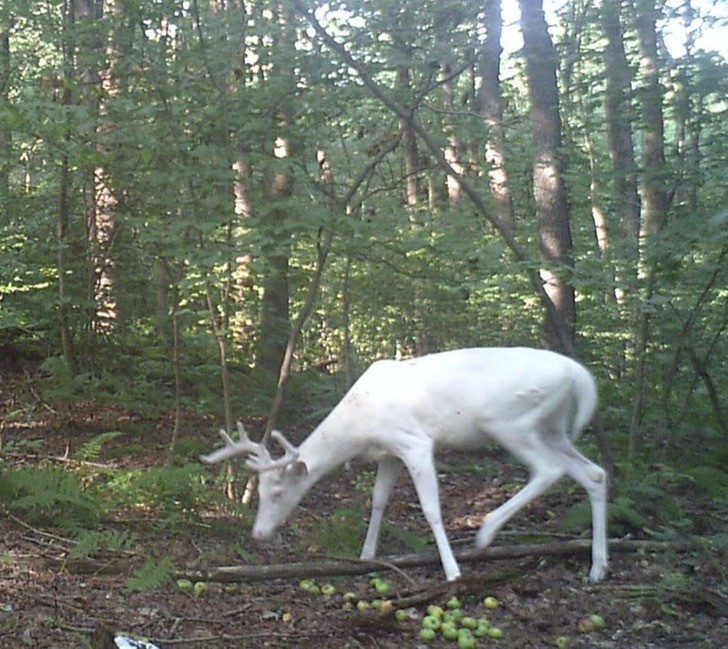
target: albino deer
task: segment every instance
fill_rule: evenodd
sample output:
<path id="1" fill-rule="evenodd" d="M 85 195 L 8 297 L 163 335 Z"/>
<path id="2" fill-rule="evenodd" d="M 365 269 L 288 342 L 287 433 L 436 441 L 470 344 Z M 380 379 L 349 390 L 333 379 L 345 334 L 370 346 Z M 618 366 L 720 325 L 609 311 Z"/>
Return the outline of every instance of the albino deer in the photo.
<path id="1" fill-rule="evenodd" d="M 581 455 L 572 444 L 590 420 L 597 405 L 597 391 L 591 374 L 577 362 L 553 352 L 527 348 L 485 348 L 450 351 L 403 361 L 382 360 L 373 363 L 316 429 L 296 448 L 277 430 L 271 434 L 284 450 L 284 456 L 274 460 L 263 445 L 251 441 L 239 423 L 239 442 L 220 430 L 225 446 L 200 459 L 210 464 L 240 455 L 247 456 L 247 466 L 259 473 L 259 505 L 252 535 L 257 541 L 269 538 L 318 480 L 341 464 L 359 456 L 378 461 L 371 518 L 360 558 L 369 560 L 375 556 L 384 510 L 403 466 L 407 468 L 415 486 L 424 515 L 432 529 L 447 580 L 456 580 L 461 573 L 452 551 L 442 521 L 434 456 L 436 448 L 475 449 L 485 447 L 491 438 L 531 468 L 530 481 L 517 494 L 486 516 L 476 536 L 476 547 L 488 546 L 499 529 L 514 515 L 566 473 L 586 489 L 592 509 L 592 561 L 590 580 L 597 583 L 605 576 L 607 568 L 606 510 L 607 482 L 604 470 Z"/>

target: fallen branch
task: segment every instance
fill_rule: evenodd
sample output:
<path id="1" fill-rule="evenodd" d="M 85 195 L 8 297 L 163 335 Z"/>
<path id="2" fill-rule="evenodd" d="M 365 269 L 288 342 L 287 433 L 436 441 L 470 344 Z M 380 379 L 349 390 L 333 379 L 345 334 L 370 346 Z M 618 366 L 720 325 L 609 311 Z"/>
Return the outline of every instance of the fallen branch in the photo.
<path id="1" fill-rule="evenodd" d="M 203 570 L 181 571 L 175 575 L 180 578 L 228 583 L 233 582 L 250 582 L 283 579 L 360 575 L 369 573 L 439 564 L 441 559 L 437 553 L 420 553 L 386 558 L 381 561 L 364 561 L 356 559 L 337 559 L 279 564 L 221 566 Z M 512 559 L 534 556 L 566 556 L 587 554 L 591 552 L 591 540 L 489 547 L 480 550 L 472 549 L 455 552 L 458 562 L 466 562 Z M 689 544 L 631 540 L 616 540 L 609 543 L 611 553 L 646 551 L 651 552 L 663 552 L 667 550 L 679 550 L 687 548 Z"/>

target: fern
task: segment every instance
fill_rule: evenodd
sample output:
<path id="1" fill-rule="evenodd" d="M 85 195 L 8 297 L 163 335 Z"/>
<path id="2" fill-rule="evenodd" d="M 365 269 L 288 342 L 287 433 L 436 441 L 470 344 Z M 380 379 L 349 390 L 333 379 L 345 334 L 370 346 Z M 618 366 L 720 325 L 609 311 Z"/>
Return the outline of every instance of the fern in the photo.
<path id="1" fill-rule="evenodd" d="M 363 533 L 363 519 L 362 512 L 355 508 L 338 508 L 327 519 L 323 520 L 316 535 L 317 544 L 326 549 L 329 553 L 347 557 L 357 557 Z"/>
<path id="2" fill-rule="evenodd" d="M 122 433 L 118 431 L 109 431 L 97 435 L 83 445 L 76 454 L 77 459 L 84 461 L 90 461 L 97 460 L 100 456 L 102 448 L 106 443 L 122 435 Z"/>
<path id="3" fill-rule="evenodd" d="M 728 497 L 728 473 L 716 468 L 709 466 L 699 466 L 689 469 L 687 472 L 694 482 L 696 487 L 712 498 L 724 500 Z"/>
<path id="4" fill-rule="evenodd" d="M 144 470 L 119 473 L 105 487 L 108 494 L 113 498 L 115 506 L 152 508 L 167 519 L 167 523 L 183 518 L 188 518 L 208 502 L 211 497 L 205 487 L 204 476 L 204 468 L 198 465 L 189 464 L 184 466 L 154 467 Z"/>
<path id="5" fill-rule="evenodd" d="M 149 559 L 141 566 L 134 570 L 126 581 L 125 588 L 126 592 L 144 592 L 154 590 L 160 587 L 170 581 L 174 568 L 172 560 L 168 555 L 159 559 Z"/>
<path id="6" fill-rule="evenodd" d="M 624 496 L 619 496 L 609 505 L 609 518 L 611 523 L 626 525 L 634 529 L 640 529 L 649 528 L 649 520 L 637 510 L 635 502 L 631 498 Z"/>
<path id="7" fill-rule="evenodd" d="M 84 491 L 79 476 L 56 468 L 25 468 L 4 472 L 0 477 L 0 501 L 5 503 L 7 508 L 22 515 L 31 523 L 52 523 L 70 527 L 87 524 L 96 521 L 101 508 L 100 503 L 87 495 Z"/>
<path id="8" fill-rule="evenodd" d="M 609 524 L 612 531 L 617 530 L 624 532 L 630 530 L 642 530 L 650 526 L 649 520 L 639 512 L 634 501 L 626 496 L 619 496 L 610 502 L 608 510 Z M 589 501 L 581 501 L 570 508 L 563 519 L 561 525 L 563 530 L 571 532 L 589 527 L 591 523 L 591 507 Z"/>
<path id="9" fill-rule="evenodd" d="M 124 531 L 119 532 L 111 530 L 80 530 L 76 536 L 77 543 L 70 553 L 70 558 L 83 558 L 102 551 L 110 551 L 127 549 L 134 545 L 137 538 L 135 534 Z"/>

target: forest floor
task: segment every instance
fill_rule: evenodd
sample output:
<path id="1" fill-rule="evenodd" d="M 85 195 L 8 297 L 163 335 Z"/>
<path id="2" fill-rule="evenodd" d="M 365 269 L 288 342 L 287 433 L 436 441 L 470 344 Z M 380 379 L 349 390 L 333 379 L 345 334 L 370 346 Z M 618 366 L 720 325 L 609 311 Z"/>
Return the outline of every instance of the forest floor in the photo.
<path id="1" fill-rule="evenodd" d="M 598 585 L 588 583 L 589 556 L 542 556 L 463 563 L 464 583 L 442 590 L 442 569 L 436 564 L 391 571 L 384 564 L 379 574 L 391 587 L 387 596 L 397 607 L 406 602 L 407 620 L 395 621 L 394 615 L 347 606 L 343 593 L 354 592 L 356 601 L 380 598 L 370 584 L 371 575 L 316 577 L 318 585 L 332 584 L 337 592 L 328 597 L 303 591 L 298 577 L 222 583 L 208 580 L 206 590 L 199 595 L 179 589 L 176 579 L 186 572 L 221 566 L 308 563 L 315 566 L 336 554 L 337 544 L 361 543 L 373 477 L 372 467 L 356 464 L 349 471 L 342 469 L 315 486 L 293 518 L 270 544 L 256 545 L 249 541 L 250 519 L 211 509 L 174 525 L 161 524 L 152 508 L 119 513 L 116 519 L 102 524 L 130 535 L 134 543 L 73 559 L 74 538 L 63 528 L 32 524 L 0 505 L 0 648 L 35 647 L 111 649 L 115 635 L 147 639 L 161 649 L 180 647 L 314 647 L 318 649 L 458 646 L 440 637 L 427 643 L 418 636 L 428 603 L 444 606 L 457 593 L 467 616 L 486 617 L 503 632 L 502 639 L 480 638 L 478 647 L 663 648 L 728 648 L 726 556 L 707 556 L 697 550 L 613 553 L 608 579 Z M 32 456 L 15 453 L 0 459 L 11 464 L 50 463 L 73 468 L 73 451 L 104 430 L 122 431 L 93 462 L 126 469 L 159 465 L 168 445 L 168 421 L 143 421 L 133 413 L 81 406 L 62 415 L 39 406 L 34 418 L 4 425 L 1 442 L 42 439 L 42 449 Z M 526 472 L 500 453 L 479 456 L 443 455 L 440 474 L 443 511 L 452 544 L 460 549 L 471 544 L 482 516 L 522 486 Z M 496 539 L 494 545 L 564 541 L 575 537 L 564 532 L 561 522 L 568 509 L 585 495 L 565 481 L 518 515 Z M 387 514 L 389 523 L 380 544 L 381 552 L 393 555 L 432 550 L 431 537 L 409 480 L 402 478 Z M 147 561 L 170 561 L 176 574 L 159 587 L 144 591 L 129 590 L 129 575 Z M 691 513 L 705 534 L 725 531 L 725 521 L 698 502 Z M 18 407 L 19 395 L 12 395 L 12 382 L 3 381 L 0 416 Z M 207 447 L 215 442 L 213 421 L 200 422 L 199 437 Z M 143 444 L 144 453 L 120 459 L 112 449 Z M 496 597 L 499 607 L 485 610 L 483 597 Z M 606 621 L 601 629 L 589 621 L 595 613 Z"/>

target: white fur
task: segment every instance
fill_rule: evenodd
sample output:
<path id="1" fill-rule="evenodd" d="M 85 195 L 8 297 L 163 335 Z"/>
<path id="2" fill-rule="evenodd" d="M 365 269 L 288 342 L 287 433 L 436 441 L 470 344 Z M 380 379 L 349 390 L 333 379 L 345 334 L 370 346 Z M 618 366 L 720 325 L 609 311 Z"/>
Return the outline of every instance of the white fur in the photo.
<path id="1" fill-rule="evenodd" d="M 476 545 L 484 548 L 511 517 L 566 474 L 585 487 L 592 507 L 592 581 L 600 581 L 607 571 L 606 472 L 579 453 L 572 444 L 590 420 L 597 405 L 597 388 L 589 372 L 577 362 L 553 352 L 528 348 L 480 348 L 445 352 L 403 361 L 380 361 L 373 363 L 326 418 L 297 449 L 276 432 L 276 438 L 286 451 L 284 458 L 272 460 L 265 449 L 245 438 L 236 443 L 227 438 L 226 447 L 203 458 L 210 463 L 240 454 L 253 455 L 247 465 L 260 472 L 258 513 L 253 530 L 254 539 L 268 538 L 319 479 L 339 465 L 360 455 L 379 461 L 373 496 L 372 514 L 361 555 L 364 560 L 375 556 L 384 510 L 403 467 L 407 468 L 415 486 L 421 506 L 433 533 L 447 580 L 455 580 L 461 574 L 447 537 L 441 514 L 434 454 L 439 447 L 478 449 L 494 439 L 530 468 L 529 484 L 486 517 L 476 536 Z"/>

